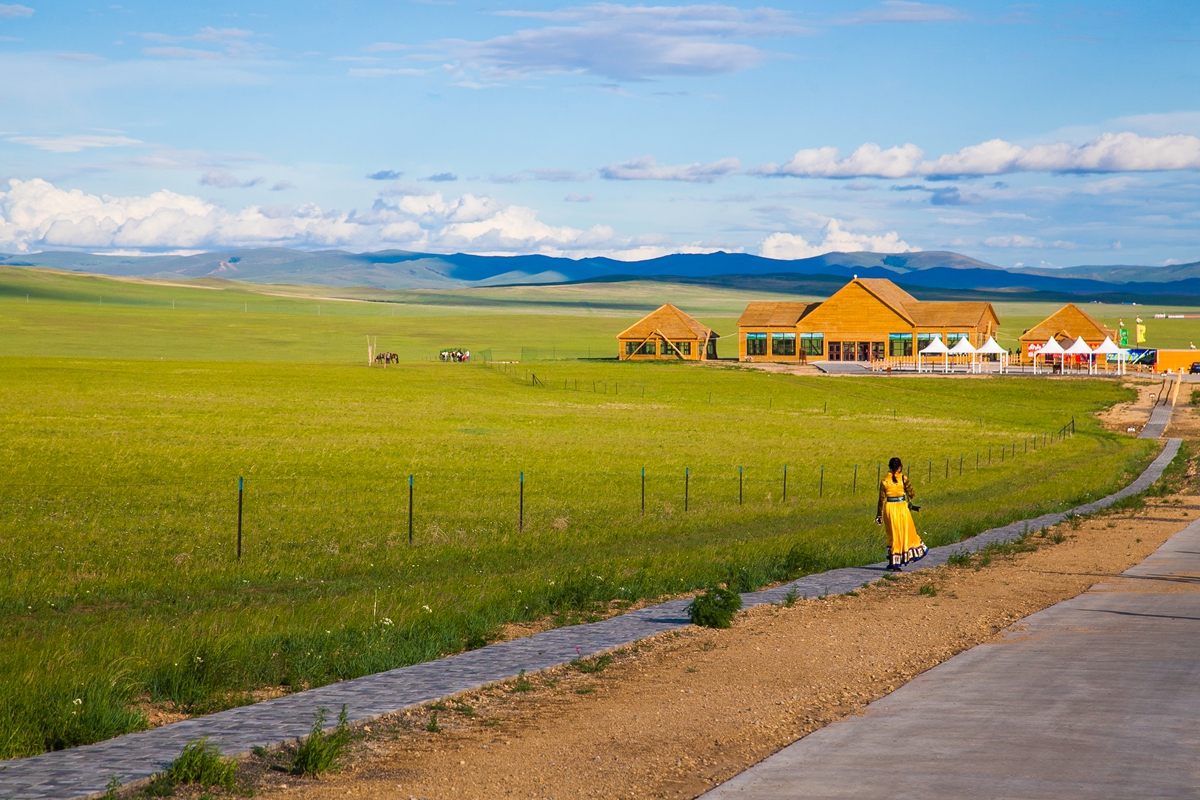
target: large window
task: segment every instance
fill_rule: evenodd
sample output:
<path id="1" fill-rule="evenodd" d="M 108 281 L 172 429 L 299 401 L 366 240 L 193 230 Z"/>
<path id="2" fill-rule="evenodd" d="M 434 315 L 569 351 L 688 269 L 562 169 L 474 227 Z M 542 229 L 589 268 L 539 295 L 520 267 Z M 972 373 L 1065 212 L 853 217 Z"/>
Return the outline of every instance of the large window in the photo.
<path id="1" fill-rule="evenodd" d="M 771 354 L 777 356 L 796 356 L 796 333 L 771 333 Z"/>
<path id="2" fill-rule="evenodd" d="M 681 355 L 686 356 L 691 354 L 691 342 L 686 342 L 664 343 L 662 351 L 664 355 Z"/>
<path id="3" fill-rule="evenodd" d="M 940 340 L 943 336 L 939 333 L 917 333 L 917 351 L 920 352 L 930 345 L 933 340 Z"/>
<path id="4" fill-rule="evenodd" d="M 656 355 L 656 342 L 652 340 L 650 341 L 644 342 L 637 346 L 633 354 L 636 355 Z"/>
<path id="5" fill-rule="evenodd" d="M 715 339 L 709 339 L 707 345 L 707 351 L 706 358 L 713 359 L 717 359 L 717 345 Z"/>
<path id="6" fill-rule="evenodd" d="M 746 352 L 746 356 L 766 355 L 766 349 L 767 345 L 766 341 L 767 337 L 767 333 L 747 333 L 745 336 Z"/>
<path id="7" fill-rule="evenodd" d="M 889 355 L 893 357 L 913 356 L 913 335 L 910 333 L 893 333 L 889 335 Z"/>
<path id="8" fill-rule="evenodd" d="M 824 354 L 824 342 L 822 333 L 800 333 L 801 350 L 807 356 L 820 356 Z"/>
<path id="9" fill-rule="evenodd" d="M 959 341 L 963 339 L 969 340 L 971 336 L 969 332 L 952 332 L 947 334 L 946 342 L 949 347 L 953 347 Z"/>

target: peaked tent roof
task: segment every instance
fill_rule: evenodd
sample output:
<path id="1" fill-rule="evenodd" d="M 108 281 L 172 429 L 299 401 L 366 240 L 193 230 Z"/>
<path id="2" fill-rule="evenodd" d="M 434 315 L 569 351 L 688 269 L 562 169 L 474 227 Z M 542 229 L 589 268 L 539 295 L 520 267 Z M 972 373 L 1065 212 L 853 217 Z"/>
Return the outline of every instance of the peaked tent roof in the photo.
<path id="1" fill-rule="evenodd" d="M 981 354 L 1005 354 L 1008 352 L 997 343 L 993 337 L 989 336 L 986 342 L 978 348 L 977 352 Z"/>
<path id="2" fill-rule="evenodd" d="M 1063 336 L 1073 339 L 1081 337 L 1099 342 L 1105 338 L 1115 337 L 1115 332 L 1098 321 L 1072 303 L 1068 304 L 1019 337 L 1022 342 L 1043 342 L 1052 337 L 1057 338 Z"/>
<path id="3" fill-rule="evenodd" d="M 1090 355 L 1093 353 L 1092 349 L 1084 340 L 1081 335 L 1065 350 L 1065 354 L 1076 355 Z"/>
<path id="4" fill-rule="evenodd" d="M 820 305 L 820 302 L 750 302 L 736 323 L 740 327 L 787 327 L 794 326 L 798 321 Z"/>
<path id="5" fill-rule="evenodd" d="M 617 339 L 634 338 L 645 339 L 657 331 L 671 340 L 682 340 L 720 338 L 714 331 L 670 303 L 666 303 L 617 335 Z"/>
<path id="6" fill-rule="evenodd" d="M 1043 356 L 1050 355 L 1060 355 L 1065 353 L 1065 350 L 1054 337 L 1049 337 L 1047 341 L 1038 352 Z"/>
<path id="7" fill-rule="evenodd" d="M 1122 350 L 1108 336 L 1093 352 L 1099 355 L 1112 355 L 1119 354 Z"/>
<path id="8" fill-rule="evenodd" d="M 953 347 L 950 347 L 949 354 L 960 355 L 974 354 L 978 351 L 970 342 L 968 338 L 960 338 Z"/>
<path id="9" fill-rule="evenodd" d="M 949 349 L 940 338 L 933 338 L 925 348 L 918 352 L 922 355 L 928 355 L 949 354 Z"/>

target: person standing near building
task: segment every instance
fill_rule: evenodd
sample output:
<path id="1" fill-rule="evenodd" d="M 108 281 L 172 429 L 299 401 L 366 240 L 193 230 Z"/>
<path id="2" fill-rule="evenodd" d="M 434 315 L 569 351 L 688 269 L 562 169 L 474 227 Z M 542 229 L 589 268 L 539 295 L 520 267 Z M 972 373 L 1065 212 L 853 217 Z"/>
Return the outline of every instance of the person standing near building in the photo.
<path id="1" fill-rule="evenodd" d="M 904 565 L 918 560 L 926 556 L 927 550 L 917 531 L 910 507 L 914 492 L 908 477 L 904 472 L 900 458 L 894 457 L 889 460 L 889 472 L 880 483 L 876 523 L 884 526 L 887 541 L 888 561 L 887 570 L 900 571 Z"/>

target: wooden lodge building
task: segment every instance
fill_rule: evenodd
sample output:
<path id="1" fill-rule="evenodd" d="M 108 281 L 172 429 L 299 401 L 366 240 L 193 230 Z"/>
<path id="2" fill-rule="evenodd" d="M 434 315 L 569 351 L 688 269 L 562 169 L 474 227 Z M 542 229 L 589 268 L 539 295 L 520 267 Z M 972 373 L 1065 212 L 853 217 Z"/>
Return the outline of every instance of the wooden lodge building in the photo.
<path id="1" fill-rule="evenodd" d="M 717 358 L 716 342 L 720 335 L 668 302 L 618 335 L 620 360 L 712 360 Z"/>
<path id="2" fill-rule="evenodd" d="M 1037 325 L 1023 333 L 1019 338 L 1022 361 L 1030 360 L 1053 336 L 1063 348 L 1067 348 L 1080 337 L 1093 349 L 1102 343 L 1107 336 L 1117 344 L 1118 333 L 1097 320 L 1072 303 L 1068 304 Z"/>
<path id="3" fill-rule="evenodd" d="M 751 302 L 738 320 L 740 361 L 803 362 L 807 360 L 850 361 L 880 361 L 890 358 L 912 358 L 935 338 L 940 338 L 951 348 L 960 338 L 966 338 L 977 348 L 997 332 L 1000 322 L 990 302 L 930 302 L 918 300 L 887 279 L 860 279 L 856 278 L 823 302 Z"/>

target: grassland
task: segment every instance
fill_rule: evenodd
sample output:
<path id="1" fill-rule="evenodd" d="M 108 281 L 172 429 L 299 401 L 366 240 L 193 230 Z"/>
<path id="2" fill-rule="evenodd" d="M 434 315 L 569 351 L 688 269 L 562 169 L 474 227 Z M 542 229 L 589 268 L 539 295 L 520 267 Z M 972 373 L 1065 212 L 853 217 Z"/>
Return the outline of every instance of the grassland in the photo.
<path id="1" fill-rule="evenodd" d="M 499 312 L 457 305 L 338 302 L 328 317 L 323 299 L 270 296 L 231 285 L 211 290 L 14 271 L 0 275 L 0 465 L 0 759 L 91 741 L 143 726 L 147 704 L 196 713 L 246 702 L 264 686 L 291 689 L 352 677 L 481 645 L 507 624 L 553 615 L 564 624 L 643 598 L 694 589 L 717 579 L 744 590 L 800 573 L 881 559 L 883 540 L 873 523 L 876 465 L 895 453 L 909 461 L 925 508 L 919 519 L 930 544 L 951 542 L 998 523 L 1094 498 L 1122 484 L 1152 456 L 1152 444 L 1105 433 L 1089 414 L 1126 396 L 1112 381 L 801 379 L 726 368 L 583 361 L 487 366 L 412 362 L 384 370 L 362 366 L 366 332 L 412 359 L 441 344 L 513 349 L 608 342 L 633 305 L 656 303 L 658 286 L 589 294 L 531 290 Z M 237 477 L 246 479 L 243 559 L 234 559 Z M 706 299 L 715 321 L 745 299 L 717 294 Z M 1032 440 L 1075 417 L 1079 435 L 1059 441 Z M 408 545 L 407 478 L 415 480 L 414 543 Z M 518 531 L 518 474 L 525 475 L 525 525 Z M 646 513 L 641 515 L 641 469 L 646 468 Z M 687 511 L 683 507 L 684 469 L 690 470 Z M 105 306 L 86 293 L 103 286 Z"/>

